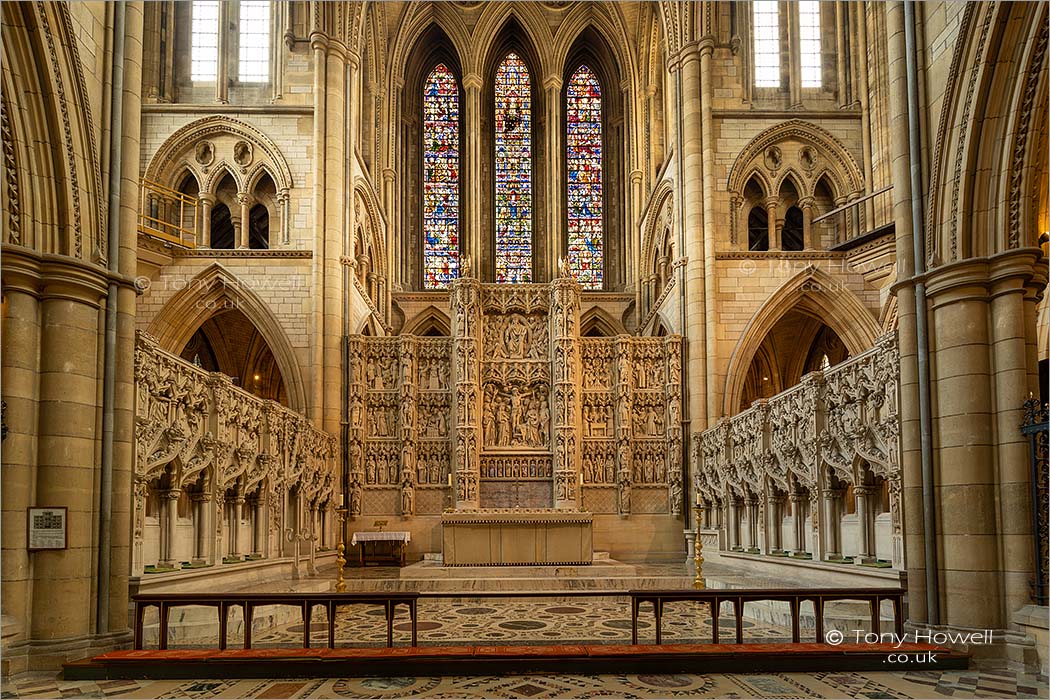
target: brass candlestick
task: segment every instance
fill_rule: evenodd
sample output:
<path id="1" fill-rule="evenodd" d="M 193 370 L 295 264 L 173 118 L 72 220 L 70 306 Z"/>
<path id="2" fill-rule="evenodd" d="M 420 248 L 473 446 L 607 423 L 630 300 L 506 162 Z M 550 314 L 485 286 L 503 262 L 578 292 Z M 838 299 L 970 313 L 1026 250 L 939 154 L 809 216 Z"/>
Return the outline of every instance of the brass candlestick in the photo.
<path id="1" fill-rule="evenodd" d="M 701 520 L 701 514 L 702 510 L 701 506 L 697 505 L 693 508 L 695 517 L 696 529 L 694 552 L 694 557 L 696 574 L 693 587 L 699 590 L 706 588 L 702 573 L 702 565 L 704 560 L 702 553 Z"/>
<path id="2" fill-rule="evenodd" d="M 335 589 L 337 593 L 342 593 L 346 591 L 346 584 L 344 578 L 344 569 L 346 562 L 344 555 L 345 553 L 345 546 L 343 538 L 343 532 L 346 519 L 347 510 L 344 508 L 339 508 L 336 512 L 338 513 L 339 519 L 337 554 L 336 560 L 338 569 L 337 578 Z"/>

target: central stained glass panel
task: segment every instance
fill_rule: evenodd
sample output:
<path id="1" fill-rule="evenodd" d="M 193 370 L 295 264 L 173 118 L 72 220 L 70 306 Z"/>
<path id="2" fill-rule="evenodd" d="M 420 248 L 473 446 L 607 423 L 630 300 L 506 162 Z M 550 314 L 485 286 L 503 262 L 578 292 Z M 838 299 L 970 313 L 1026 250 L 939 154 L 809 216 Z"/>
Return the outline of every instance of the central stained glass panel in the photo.
<path id="1" fill-rule="evenodd" d="M 424 289 L 443 289 L 458 276 L 459 258 L 458 226 L 459 222 L 459 93 L 454 75 L 444 64 L 438 64 L 429 75 L 424 86 L 423 105 L 424 117 L 423 196 L 424 268 Z"/>
<path id="2" fill-rule="evenodd" d="M 497 70 L 495 84 L 495 181 L 496 227 L 495 235 L 496 281 L 500 283 L 531 283 L 532 261 L 532 153 L 531 88 L 528 68 L 517 54 L 509 53 Z"/>
<path id="3" fill-rule="evenodd" d="M 602 155 L 601 88 L 596 75 L 587 65 L 581 65 L 573 75 L 567 88 L 567 131 L 566 135 L 567 155 L 568 252 L 570 269 L 577 280 L 585 289 L 601 289 L 603 268 L 602 201 Z"/>

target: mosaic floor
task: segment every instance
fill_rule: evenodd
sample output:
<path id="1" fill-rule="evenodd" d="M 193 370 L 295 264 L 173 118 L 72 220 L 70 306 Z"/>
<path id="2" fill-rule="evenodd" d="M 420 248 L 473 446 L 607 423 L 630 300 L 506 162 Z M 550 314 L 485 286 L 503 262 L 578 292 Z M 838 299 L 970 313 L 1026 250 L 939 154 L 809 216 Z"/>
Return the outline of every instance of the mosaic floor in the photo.
<path id="1" fill-rule="evenodd" d="M 134 681 L 66 682 L 50 680 L 28 680 L 3 685 L 2 698 L 318 698 L 467 698 L 790 698 L 1041 698 L 1049 694 L 1046 678 L 1008 672 L 982 671 L 950 671 L 942 672 L 867 673 L 655 675 L 530 675 L 503 677 L 404 677 L 400 678 L 166 681 Z"/>
<path id="2" fill-rule="evenodd" d="M 462 677 L 420 677 L 321 679 L 154 681 L 64 681 L 36 676 L 2 683 L 2 698 L 379 698 L 681 698 L 1038 698 L 1050 696 L 1046 677 L 985 669 L 968 671 L 835 673 L 587 675 L 578 674 Z M 420 645 L 468 643 L 498 645 L 560 642 L 629 643 L 631 630 L 629 607 L 626 597 L 587 598 L 497 599 L 475 597 L 421 600 L 418 629 Z M 339 645 L 385 646 L 386 630 L 384 614 L 379 607 L 353 606 L 344 609 L 336 616 Z M 674 603 L 665 608 L 663 635 L 668 642 L 710 642 L 711 638 L 707 616 L 690 603 Z M 268 630 L 256 629 L 253 646 L 301 646 L 302 623 L 293 612 Z M 745 610 L 744 642 L 787 642 L 788 631 L 757 610 Z M 194 643 L 173 646 L 215 646 L 216 625 L 213 610 L 182 630 L 173 622 L 173 637 L 194 637 Z M 404 586 L 400 571 L 355 570 L 358 587 L 382 589 Z M 311 628 L 313 644 L 323 646 L 328 638 L 324 612 L 317 609 Z M 402 607 L 395 622 L 395 644 L 408 644 L 410 627 L 407 613 Z M 651 609 L 643 608 L 639 625 L 639 640 L 646 643 L 654 638 Z M 649 566 L 639 573 L 652 578 L 681 575 L 681 567 L 671 565 L 664 568 Z M 732 640 L 734 624 L 727 606 L 719 618 L 724 641 Z M 846 604 L 837 611 L 840 620 L 866 616 L 866 610 L 854 610 Z M 230 647 L 239 646 L 241 634 L 233 632 L 239 611 L 231 612 Z M 813 636 L 812 627 L 802 624 L 803 640 Z"/>
<path id="3" fill-rule="evenodd" d="M 631 623 L 628 597 L 562 597 L 551 599 L 495 599 L 490 598 L 420 599 L 417 627 L 419 645 L 567 643 L 629 643 L 631 636 Z M 386 646 L 386 619 L 382 607 L 361 605 L 341 607 L 336 617 L 336 646 Z M 707 606 L 685 601 L 665 604 L 662 625 L 663 640 L 668 643 L 708 643 L 713 641 Z M 255 618 L 279 617 L 289 621 L 262 630 L 257 623 L 253 634 L 253 647 L 301 647 L 303 626 L 297 609 L 259 606 Z M 193 617 L 192 627 L 173 617 L 169 631 L 169 648 L 212 648 L 217 646 L 217 620 L 213 608 L 201 608 Z M 749 602 L 744 608 L 743 635 L 744 642 L 790 642 L 789 628 L 758 621 L 770 613 Z M 846 629 L 869 628 L 867 605 L 835 602 L 827 605 L 826 618 L 830 628 L 838 611 L 840 620 L 854 618 L 850 623 L 837 625 Z M 315 608 L 311 628 L 311 646 L 324 646 L 327 642 L 327 623 L 324 609 Z M 655 631 L 651 604 L 643 604 L 639 613 L 639 642 L 654 642 Z M 393 625 L 395 644 L 409 644 L 411 625 L 407 609 L 400 607 Z M 720 642 L 733 642 L 735 635 L 735 624 L 729 604 L 724 605 L 719 621 Z M 231 609 L 228 645 L 234 649 L 242 644 L 240 608 Z M 804 641 L 816 641 L 813 617 L 805 615 L 809 603 L 803 603 L 800 633 Z M 156 640 L 149 634 L 156 621 L 155 609 L 146 614 L 147 648 L 155 648 Z M 883 614 L 890 621 L 888 603 Z"/>

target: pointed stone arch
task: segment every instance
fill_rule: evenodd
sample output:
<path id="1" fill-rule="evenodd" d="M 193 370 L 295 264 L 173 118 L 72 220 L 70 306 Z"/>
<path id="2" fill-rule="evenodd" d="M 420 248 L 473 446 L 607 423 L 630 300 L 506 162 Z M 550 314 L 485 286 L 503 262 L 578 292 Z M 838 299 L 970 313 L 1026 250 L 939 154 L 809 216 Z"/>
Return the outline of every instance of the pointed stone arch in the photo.
<path id="1" fill-rule="evenodd" d="M 227 308 L 235 308 L 251 321 L 267 344 L 275 359 L 285 384 L 291 409 L 303 413 L 308 409 L 305 384 L 295 352 L 278 320 L 265 302 L 231 271 L 218 263 L 214 263 L 192 279 L 165 304 L 150 324 L 147 331 L 163 349 L 178 355 L 199 327 L 218 311 Z"/>
<path id="2" fill-rule="evenodd" d="M 817 316 L 839 336 L 852 356 L 873 346 L 882 331 L 877 320 L 856 296 L 829 274 L 811 265 L 787 281 L 752 315 L 732 352 L 727 370 L 723 396 L 723 416 L 734 415 L 753 358 L 764 340 L 777 322 L 789 311 L 796 310 Z"/>
<path id="3" fill-rule="evenodd" d="M 930 166 L 929 204 L 926 213 L 926 256 L 929 263 L 938 264 L 999 253 L 1009 249 L 1035 245 L 1037 197 L 1044 187 L 1039 181 L 1040 165 L 1045 166 L 1045 130 L 1050 73 L 1047 68 L 1047 3 L 976 3 L 965 6 L 945 89 L 943 104 Z"/>
<path id="4" fill-rule="evenodd" d="M 401 332 L 401 334 L 423 336 L 430 335 L 451 336 L 451 321 L 447 313 L 435 306 L 431 305 L 418 314 Z"/>
<path id="5" fill-rule="evenodd" d="M 180 128 L 160 146 L 147 165 L 143 179 L 170 186 L 172 177 L 185 166 L 197 174 L 199 182 L 214 183 L 214 171 L 224 166 L 232 171 L 240 191 L 245 191 L 245 185 L 255 177 L 259 169 L 265 167 L 273 180 L 278 192 L 286 192 L 294 186 L 290 168 L 281 150 L 268 136 L 249 123 L 222 115 L 213 115 L 192 122 Z M 251 161 L 245 165 L 237 164 L 232 148 L 239 140 L 251 145 Z M 195 148 L 201 141 L 214 141 L 213 162 L 195 157 Z M 201 190 L 209 191 L 206 186 Z"/>
<path id="6" fill-rule="evenodd" d="M 582 314 L 580 321 L 580 336 L 589 336 L 612 337 L 626 333 L 625 329 L 609 314 L 599 307 L 594 306 Z"/>
<path id="7" fill-rule="evenodd" d="M 555 44 L 545 17 L 533 3 L 486 3 L 483 13 L 472 33 L 475 49 L 470 59 L 468 74 L 472 73 L 482 77 L 488 74 L 490 65 L 501 60 L 495 56 L 500 45 L 505 39 L 507 27 L 513 25 L 521 31 L 520 43 L 531 50 L 529 59 L 535 64 L 529 67 L 534 70 L 533 79 L 539 87 L 545 77 L 553 72 L 549 51 L 542 50 Z"/>

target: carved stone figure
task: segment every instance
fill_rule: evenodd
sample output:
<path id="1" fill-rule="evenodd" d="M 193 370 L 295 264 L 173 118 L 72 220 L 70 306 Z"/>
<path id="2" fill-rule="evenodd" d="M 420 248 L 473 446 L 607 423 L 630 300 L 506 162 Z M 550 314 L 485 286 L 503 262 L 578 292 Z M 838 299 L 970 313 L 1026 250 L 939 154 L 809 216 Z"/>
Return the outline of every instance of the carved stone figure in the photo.
<path id="1" fill-rule="evenodd" d="M 234 146 L 234 160 L 238 165 L 245 166 L 251 164 L 253 157 L 253 148 L 251 144 L 245 141 L 238 141 Z"/>
<path id="2" fill-rule="evenodd" d="M 503 333 L 504 351 L 506 357 L 513 358 L 522 358 L 526 357 L 529 345 L 530 333 L 528 326 L 519 315 L 513 315 L 507 321 L 507 325 Z"/>
<path id="3" fill-rule="evenodd" d="M 402 515 L 408 516 L 414 514 L 414 489 L 409 479 L 407 479 L 402 483 L 401 494 L 401 509 Z"/>
<path id="4" fill-rule="evenodd" d="M 214 160 L 214 147 L 212 143 L 208 141 L 199 141 L 194 148 L 194 155 L 196 162 L 203 166 L 209 166 Z"/>
<path id="5" fill-rule="evenodd" d="M 618 503 L 620 515 L 628 515 L 631 513 L 631 487 L 630 476 L 628 472 L 622 471 L 620 474 L 618 486 Z"/>

